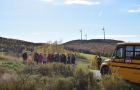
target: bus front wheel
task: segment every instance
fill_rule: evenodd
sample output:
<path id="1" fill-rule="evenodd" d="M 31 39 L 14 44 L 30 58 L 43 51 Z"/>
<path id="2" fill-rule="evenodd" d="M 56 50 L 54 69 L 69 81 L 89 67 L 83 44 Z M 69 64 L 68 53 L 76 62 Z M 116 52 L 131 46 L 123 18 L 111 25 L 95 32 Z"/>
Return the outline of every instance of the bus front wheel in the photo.
<path id="1" fill-rule="evenodd" d="M 109 67 L 107 66 L 103 66 L 101 69 L 101 75 L 110 74 L 111 74 L 111 71 Z"/>

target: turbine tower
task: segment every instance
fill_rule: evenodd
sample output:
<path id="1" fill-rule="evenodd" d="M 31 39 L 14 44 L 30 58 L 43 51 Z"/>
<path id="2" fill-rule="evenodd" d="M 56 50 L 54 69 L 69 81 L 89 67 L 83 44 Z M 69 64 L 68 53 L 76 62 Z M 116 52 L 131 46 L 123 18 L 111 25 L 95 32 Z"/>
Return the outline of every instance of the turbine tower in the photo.
<path id="1" fill-rule="evenodd" d="M 86 39 L 87 41 L 87 34 L 85 34 Z"/>
<path id="2" fill-rule="evenodd" d="M 103 26 L 103 29 L 102 29 L 104 33 L 104 41 L 105 39 L 105 30 Z"/>
<path id="3" fill-rule="evenodd" d="M 79 30 L 81 33 L 81 41 L 82 39 L 82 30 L 83 29 Z"/>

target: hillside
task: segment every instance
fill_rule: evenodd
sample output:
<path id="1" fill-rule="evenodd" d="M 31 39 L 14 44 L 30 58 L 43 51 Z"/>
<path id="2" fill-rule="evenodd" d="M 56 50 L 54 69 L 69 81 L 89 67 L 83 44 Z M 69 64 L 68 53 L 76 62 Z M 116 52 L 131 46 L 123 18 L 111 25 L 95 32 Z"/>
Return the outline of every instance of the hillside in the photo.
<path id="1" fill-rule="evenodd" d="M 117 43 L 122 42 L 124 41 L 115 40 L 105 39 L 107 40 L 99 39 L 93 39 L 91 40 L 74 40 L 64 43 L 63 44 L 65 49 L 73 51 L 86 53 L 89 54 L 100 54 L 104 56 L 109 56 L 110 54 L 110 52 L 112 49 L 113 51 Z M 8 52 L 10 51 L 14 53 L 19 53 L 23 52 L 21 51 L 25 49 L 27 50 L 34 51 L 34 47 L 39 46 L 40 46 L 45 43 L 36 43 L 20 40 L 8 38 L 0 37 L 0 52 Z"/>
<path id="2" fill-rule="evenodd" d="M 14 53 L 21 53 L 22 51 L 22 50 L 26 49 L 32 51 L 33 51 L 35 46 L 38 46 L 43 44 L 41 43 L 35 43 L 21 40 L 14 39 L 8 38 L 0 37 L 0 52 L 9 52 L 10 51 Z"/>
<path id="3" fill-rule="evenodd" d="M 65 49 L 74 51 L 86 53 L 91 54 L 100 54 L 104 56 L 109 56 L 111 51 L 114 50 L 115 47 L 117 43 L 124 42 L 122 41 L 117 40 L 105 39 L 107 40 L 99 39 L 93 39 L 91 40 L 75 40 L 64 43 L 64 47 Z"/>

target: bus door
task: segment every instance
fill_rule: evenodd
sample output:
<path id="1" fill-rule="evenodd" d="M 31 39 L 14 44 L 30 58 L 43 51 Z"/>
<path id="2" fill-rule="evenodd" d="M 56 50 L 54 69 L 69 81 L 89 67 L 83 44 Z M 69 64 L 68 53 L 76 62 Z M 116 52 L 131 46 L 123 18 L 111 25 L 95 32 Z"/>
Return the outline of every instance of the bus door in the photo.
<path id="1" fill-rule="evenodd" d="M 116 49 L 113 57 L 112 58 L 111 67 L 113 68 L 111 68 L 113 72 L 118 72 L 116 73 L 120 72 L 118 73 L 124 73 L 119 69 L 123 66 L 124 62 L 124 47 L 122 45 L 121 47 L 117 47 L 117 49 Z"/>
<path id="2" fill-rule="evenodd" d="M 116 52 L 114 57 L 113 58 L 113 63 L 124 63 L 124 47 L 117 47 L 116 51 L 114 52 Z"/>

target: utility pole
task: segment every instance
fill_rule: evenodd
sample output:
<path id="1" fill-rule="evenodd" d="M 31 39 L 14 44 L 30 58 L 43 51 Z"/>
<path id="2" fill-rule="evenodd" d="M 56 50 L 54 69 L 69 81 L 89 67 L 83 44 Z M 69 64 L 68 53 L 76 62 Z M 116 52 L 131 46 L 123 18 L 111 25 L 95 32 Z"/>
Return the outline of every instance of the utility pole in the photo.
<path id="1" fill-rule="evenodd" d="M 104 33 L 104 41 L 105 39 L 105 30 L 103 26 L 103 29 L 102 29 Z"/>
<path id="2" fill-rule="evenodd" d="M 82 39 L 82 30 L 83 29 L 79 30 L 81 33 L 81 41 Z"/>
<path id="3" fill-rule="evenodd" d="M 87 39 L 87 35 L 85 33 L 86 41 Z"/>

